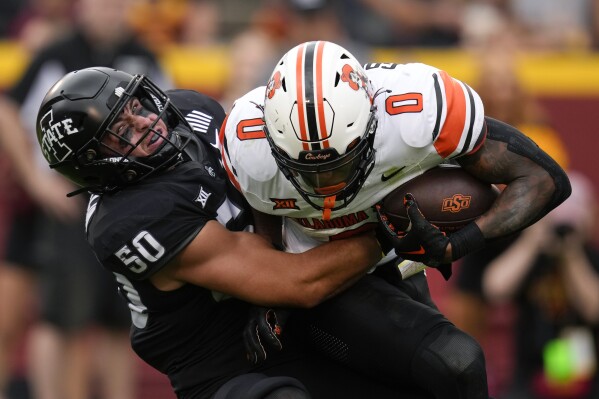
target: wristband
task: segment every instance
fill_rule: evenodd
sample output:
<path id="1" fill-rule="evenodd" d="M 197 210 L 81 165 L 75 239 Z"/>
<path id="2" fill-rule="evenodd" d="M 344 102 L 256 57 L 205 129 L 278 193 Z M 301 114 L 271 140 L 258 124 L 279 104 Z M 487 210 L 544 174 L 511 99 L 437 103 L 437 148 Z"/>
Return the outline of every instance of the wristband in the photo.
<path id="1" fill-rule="evenodd" d="M 468 254 L 479 250 L 485 247 L 486 241 L 480 229 L 476 223 L 472 222 L 449 236 L 449 241 L 451 245 L 452 255 L 452 262 Z"/>

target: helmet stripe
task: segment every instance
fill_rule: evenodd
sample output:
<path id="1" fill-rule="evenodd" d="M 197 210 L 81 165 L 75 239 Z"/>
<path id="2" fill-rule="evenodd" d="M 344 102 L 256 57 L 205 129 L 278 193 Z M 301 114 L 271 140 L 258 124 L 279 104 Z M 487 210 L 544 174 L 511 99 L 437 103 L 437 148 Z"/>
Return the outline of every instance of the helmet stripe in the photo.
<path id="1" fill-rule="evenodd" d="M 316 63 L 316 105 L 318 112 L 318 119 L 320 130 L 320 137 L 323 141 L 323 148 L 329 148 L 328 134 L 327 129 L 324 111 L 323 94 L 323 82 L 322 78 L 323 70 L 323 53 L 325 42 L 321 41 L 317 42 Z"/>
<path id="2" fill-rule="evenodd" d="M 303 62 L 304 50 L 307 45 L 303 44 L 298 48 L 296 63 L 296 93 L 298 112 L 298 122 L 300 130 L 300 135 L 302 142 L 304 150 L 309 150 L 307 142 L 307 135 L 305 121 L 303 86 L 304 86 L 302 69 Z"/>
<path id="3" fill-rule="evenodd" d="M 315 90 L 318 90 L 315 86 L 315 62 L 315 49 L 317 42 L 312 41 L 312 42 L 307 43 L 305 53 L 304 76 L 305 105 L 306 107 L 306 119 L 310 144 L 313 150 L 320 149 L 320 140 L 316 116 L 316 111 Z"/>

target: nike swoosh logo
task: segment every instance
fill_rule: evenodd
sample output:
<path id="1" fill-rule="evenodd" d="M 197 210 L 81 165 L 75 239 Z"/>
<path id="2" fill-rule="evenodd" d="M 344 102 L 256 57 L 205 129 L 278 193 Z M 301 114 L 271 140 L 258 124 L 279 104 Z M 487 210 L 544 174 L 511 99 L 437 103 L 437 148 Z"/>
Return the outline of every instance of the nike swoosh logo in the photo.
<path id="1" fill-rule="evenodd" d="M 384 172 L 381 176 L 381 180 L 384 182 L 392 178 L 400 172 L 406 167 L 404 166 L 392 172 L 391 174 L 387 175 L 386 176 Z"/>

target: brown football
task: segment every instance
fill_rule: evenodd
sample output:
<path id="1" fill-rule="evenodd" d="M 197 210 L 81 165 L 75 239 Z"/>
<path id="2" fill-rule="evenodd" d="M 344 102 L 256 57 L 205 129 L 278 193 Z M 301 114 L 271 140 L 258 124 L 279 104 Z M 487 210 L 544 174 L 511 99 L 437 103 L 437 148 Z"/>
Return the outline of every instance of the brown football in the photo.
<path id="1" fill-rule="evenodd" d="M 409 220 L 403 203 L 405 194 L 410 193 L 414 196 L 423 215 L 441 230 L 449 234 L 461 228 L 488 210 L 498 196 L 499 191 L 494 185 L 480 181 L 457 166 L 445 165 L 440 165 L 405 183 L 397 188 L 385 197 L 381 205 L 382 211 L 388 218 L 397 231 L 405 231 L 409 225 Z"/>

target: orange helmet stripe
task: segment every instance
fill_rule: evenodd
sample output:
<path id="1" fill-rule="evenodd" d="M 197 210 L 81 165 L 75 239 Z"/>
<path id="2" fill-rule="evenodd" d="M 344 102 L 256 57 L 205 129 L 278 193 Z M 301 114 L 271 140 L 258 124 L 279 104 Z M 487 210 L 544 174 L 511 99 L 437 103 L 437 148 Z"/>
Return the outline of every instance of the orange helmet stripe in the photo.
<path id="1" fill-rule="evenodd" d="M 297 90 L 296 94 L 298 111 L 298 121 L 300 129 L 300 134 L 303 145 L 304 150 L 309 150 L 307 142 L 307 130 L 305 118 L 304 101 L 303 64 L 304 60 L 305 44 L 302 44 L 298 49 L 297 57 L 296 62 L 296 83 Z"/>
<path id="2" fill-rule="evenodd" d="M 320 138 L 325 141 L 322 142 L 323 148 L 329 148 L 328 134 L 327 129 L 324 111 L 323 94 L 323 82 L 322 78 L 323 70 L 323 53 L 325 44 L 322 40 L 317 43 L 316 58 L 316 105 L 318 112 L 318 122 L 320 133 Z"/>

